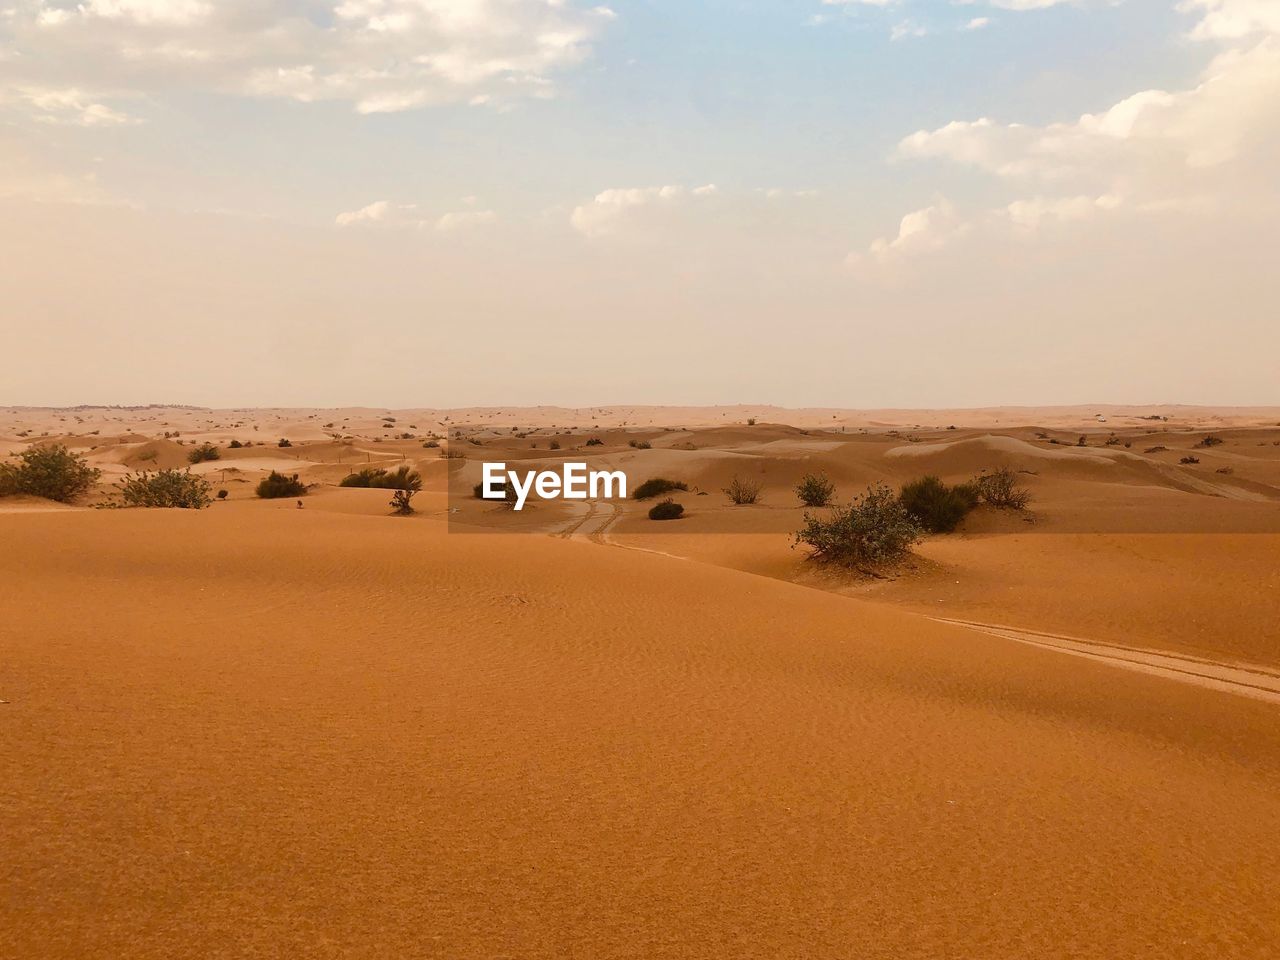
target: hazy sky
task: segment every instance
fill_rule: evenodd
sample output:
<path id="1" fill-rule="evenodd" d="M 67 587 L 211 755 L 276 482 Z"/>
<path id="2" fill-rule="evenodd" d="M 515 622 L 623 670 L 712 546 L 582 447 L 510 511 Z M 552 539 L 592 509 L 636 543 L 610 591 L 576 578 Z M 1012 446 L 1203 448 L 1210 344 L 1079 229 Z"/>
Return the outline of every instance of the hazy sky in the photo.
<path id="1" fill-rule="evenodd" d="M 762 402 L 873 407 L 1105 401 L 1280 404 L 1280 0 L 736 0 L 182 0 L 0 0 L 0 404 L 184 402 L 211 405 L 412 405 Z"/>

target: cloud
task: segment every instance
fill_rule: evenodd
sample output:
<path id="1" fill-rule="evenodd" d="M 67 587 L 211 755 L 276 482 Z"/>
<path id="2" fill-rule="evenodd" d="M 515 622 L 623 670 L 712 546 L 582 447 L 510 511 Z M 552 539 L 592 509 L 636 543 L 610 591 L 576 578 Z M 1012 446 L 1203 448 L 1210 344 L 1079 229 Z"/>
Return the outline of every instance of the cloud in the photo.
<path id="1" fill-rule="evenodd" d="M 962 29 L 968 31 L 973 31 L 982 29 L 989 25 L 991 21 L 989 17 L 977 17 L 971 19 L 965 23 Z"/>
<path id="2" fill-rule="evenodd" d="M 497 220 L 497 215 L 493 210 L 468 210 L 445 213 L 436 220 L 435 229 L 440 232 L 452 232 L 457 230 L 487 225 L 493 223 Z"/>
<path id="3" fill-rule="evenodd" d="M 868 252 L 874 260 L 883 263 L 898 259 L 936 251 L 969 232 L 970 226 L 960 218 L 952 204 L 945 198 L 940 197 L 932 205 L 909 213 L 902 218 L 896 237 L 876 239 L 871 245 Z M 850 259 L 854 263 L 862 258 L 855 253 Z"/>
<path id="4" fill-rule="evenodd" d="M 635 219 L 647 210 L 670 208 L 715 196 L 719 190 L 713 183 L 691 189 L 676 185 L 648 187 L 614 188 L 602 191 L 589 201 L 576 207 L 570 215 L 570 223 L 573 228 L 588 238 L 597 238 L 617 233 L 627 222 Z"/>
<path id="5" fill-rule="evenodd" d="M 1184 12 L 1202 12 L 1202 18 L 1190 34 L 1197 39 L 1221 39 L 1236 40 L 1260 33 L 1280 34 L 1280 4 L 1273 0 L 1185 0 L 1180 7 Z"/>
<path id="6" fill-rule="evenodd" d="M 33 86 L 15 86 L 7 96 L 0 97 L 0 102 L 14 103 L 23 107 L 30 117 L 38 122 L 56 125 L 70 125 L 88 127 L 105 127 L 135 124 L 142 121 L 125 113 L 99 102 L 103 97 L 74 88 L 52 88 Z"/>
<path id="7" fill-rule="evenodd" d="M 928 35 L 928 29 L 914 21 L 908 19 L 893 25 L 890 32 L 890 39 L 894 41 L 910 38 L 916 38 Z"/>
<path id="8" fill-rule="evenodd" d="M 361 209 L 339 213 L 334 220 L 338 226 L 348 226 L 356 224 L 386 222 L 393 208 L 388 201 L 382 200 L 371 203 Z"/>
<path id="9" fill-rule="evenodd" d="M 1096 197 L 1084 196 L 1048 198 L 1040 197 L 1014 201 L 1004 211 L 1012 224 L 1025 230 L 1034 231 L 1047 221 L 1067 222 L 1089 220 L 1098 212 L 1113 210 L 1121 205 L 1122 199 L 1110 193 Z"/>
<path id="10" fill-rule="evenodd" d="M 344 102 L 365 113 L 389 112 L 442 103 L 500 103 L 520 98 L 552 96 L 554 75 L 584 60 L 601 30 L 615 15 L 605 6 L 585 10 L 560 0 L 253 0 L 88 0 L 75 5 L 40 0 L 17 0 L 11 6 L 0 51 L 25 84 L 52 88 L 117 89 L 163 92 L 182 87 L 261 97 Z"/>

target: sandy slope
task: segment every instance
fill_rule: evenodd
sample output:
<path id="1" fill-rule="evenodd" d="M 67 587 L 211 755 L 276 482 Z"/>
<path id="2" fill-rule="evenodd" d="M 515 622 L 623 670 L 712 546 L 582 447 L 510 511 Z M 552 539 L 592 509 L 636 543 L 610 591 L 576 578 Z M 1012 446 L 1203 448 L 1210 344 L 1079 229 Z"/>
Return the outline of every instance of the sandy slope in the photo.
<path id="1" fill-rule="evenodd" d="M 658 556 L 542 537 L 443 536 L 439 523 L 232 503 L 206 512 L 85 512 L 0 516 L 5 754 L 2 940 L 11 956 L 262 957 L 1270 957 L 1280 936 L 1273 881 L 1280 869 L 1280 728 L 1274 706 L 1119 670 L 782 582 Z"/>

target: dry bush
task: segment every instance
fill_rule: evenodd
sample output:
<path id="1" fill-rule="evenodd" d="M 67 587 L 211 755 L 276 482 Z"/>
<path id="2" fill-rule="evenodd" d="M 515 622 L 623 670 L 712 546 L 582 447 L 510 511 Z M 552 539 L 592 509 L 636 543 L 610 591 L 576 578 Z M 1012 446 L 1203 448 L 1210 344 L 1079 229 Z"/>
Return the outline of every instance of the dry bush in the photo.
<path id="1" fill-rule="evenodd" d="M 100 477 L 100 471 L 89 466 L 84 458 L 75 456 L 62 445 L 30 448 L 19 455 L 20 464 L 0 464 L 0 495 L 31 495 L 69 504 L 88 492 Z"/>
<path id="2" fill-rule="evenodd" d="M 119 497 L 124 506 L 146 508 L 202 509 L 211 503 L 210 486 L 203 478 L 190 474 L 187 470 L 165 469 L 152 473 L 144 471 L 138 474 L 131 473 L 117 483 Z"/>
<path id="3" fill-rule="evenodd" d="M 1023 487 L 1018 486 L 1014 471 L 1007 467 L 1001 467 L 990 473 L 982 473 L 972 481 L 972 485 L 980 499 L 988 505 L 998 509 L 1024 510 L 1031 500 L 1030 491 Z"/>
<path id="4" fill-rule="evenodd" d="M 727 487 L 722 491 L 727 495 L 731 502 L 737 505 L 755 504 L 760 500 L 763 483 L 757 480 L 743 478 L 736 473 L 731 479 Z"/>
<path id="5" fill-rule="evenodd" d="M 889 487 L 882 484 L 870 488 L 847 507 L 837 507 L 823 517 L 805 513 L 805 526 L 795 534 L 795 545 L 806 544 L 811 548 L 811 559 L 872 572 L 879 567 L 905 557 L 913 544 L 921 540 L 922 530 Z"/>
<path id="6" fill-rule="evenodd" d="M 796 495 L 804 505 L 811 507 L 824 507 L 829 505 L 834 495 L 835 489 L 834 483 L 823 474 L 805 474 L 795 488 Z"/>

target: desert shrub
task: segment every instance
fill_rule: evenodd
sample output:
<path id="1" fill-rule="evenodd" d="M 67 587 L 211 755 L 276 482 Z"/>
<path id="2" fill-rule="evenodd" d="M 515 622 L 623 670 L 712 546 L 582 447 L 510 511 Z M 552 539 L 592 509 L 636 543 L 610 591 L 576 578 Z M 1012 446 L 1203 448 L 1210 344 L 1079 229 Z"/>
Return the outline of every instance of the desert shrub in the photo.
<path id="1" fill-rule="evenodd" d="M 811 507 L 824 507 L 829 505 L 835 492 L 834 484 L 824 474 L 805 474 L 795 488 L 797 496 L 804 505 Z"/>
<path id="2" fill-rule="evenodd" d="M 1150 454 L 1165 451 L 1167 450 L 1167 447 L 1161 445 L 1157 445 L 1145 449 L 1144 452 L 1146 454 Z"/>
<path id="3" fill-rule="evenodd" d="M 229 495 L 227 489 L 221 489 L 217 491 L 216 498 L 219 500 L 226 500 Z"/>
<path id="4" fill-rule="evenodd" d="M 365 488 L 381 486 L 379 481 L 387 475 L 386 469 L 366 467 L 348 475 L 339 482 L 339 486 L 350 488 Z"/>
<path id="5" fill-rule="evenodd" d="M 20 454 L 20 462 L 16 464 L 0 464 L 0 495 L 29 495 L 66 503 L 71 502 L 88 492 L 100 475 L 100 471 L 89 466 L 84 458 L 75 456 L 62 445 L 30 448 Z"/>
<path id="6" fill-rule="evenodd" d="M 377 486 L 395 491 L 390 502 L 393 512 L 399 515 L 406 515 L 414 513 L 411 501 L 422 488 L 423 482 L 420 474 L 406 465 L 402 465 L 396 470 L 379 479 Z"/>
<path id="7" fill-rule="evenodd" d="M 936 476 L 929 475 L 905 484 L 901 489 L 899 496 L 904 508 L 924 530 L 934 533 L 948 533 L 954 531 L 965 517 L 978 503 L 979 493 L 974 484 L 970 483 L 949 487 Z"/>
<path id="8" fill-rule="evenodd" d="M 126 507 L 193 509 L 202 509 L 212 503 L 209 495 L 210 485 L 201 477 L 191 474 L 186 470 L 164 469 L 153 473 L 143 471 L 138 474 L 129 473 L 117 484 L 120 500 Z"/>
<path id="9" fill-rule="evenodd" d="M 847 507 L 836 507 L 828 514 L 821 516 L 805 513 L 805 526 L 795 534 L 795 545 L 804 544 L 811 548 L 811 558 L 821 562 L 863 569 L 870 569 L 903 558 L 922 535 L 921 529 L 889 487 L 881 484 L 870 488 Z"/>
<path id="10" fill-rule="evenodd" d="M 192 464 L 196 464 L 208 461 L 215 461 L 220 459 L 220 453 L 216 446 L 211 443 L 206 442 L 198 446 L 188 453 L 187 460 Z"/>
<path id="11" fill-rule="evenodd" d="M 757 422 L 756 418 L 748 418 L 747 423 L 748 426 L 754 426 Z"/>
<path id="12" fill-rule="evenodd" d="M 438 440 L 434 439 L 430 439 L 426 441 L 421 445 L 425 448 L 439 448 L 440 444 Z"/>
<path id="13" fill-rule="evenodd" d="M 984 473 L 974 478 L 971 484 L 980 500 L 990 506 L 1000 509 L 1024 510 L 1031 499 L 1030 491 L 1023 487 L 1018 486 L 1014 471 L 1007 467 L 1001 467 L 990 473 Z"/>
<path id="14" fill-rule="evenodd" d="M 1234 474 L 1234 469 L 1229 466 L 1223 466 L 1225 467 L 1218 468 L 1216 472 L 1223 475 L 1230 475 Z"/>
<path id="15" fill-rule="evenodd" d="M 236 439 L 232 439 L 229 444 L 229 449 L 240 449 L 245 446 L 242 442 Z"/>
<path id="16" fill-rule="evenodd" d="M 679 519 L 685 510 L 682 505 L 668 498 L 653 506 L 648 513 L 649 519 L 658 521 Z"/>
<path id="17" fill-rule="evenodd" d="M 456 447 L 452 445 L 442 450 L 441 456 L 446 459 L 465 459 L 466 453 L 464 448 Z"/>
<path id="18" fill-rule="evenodd" d="M 1084 447 L 1087 445 L 1086 438 L 1083 434 L 1078 438 L 1077 445 L 1079 447 Z"/>
<path id="19" fill-rule="evenodd" d="M 649 441 L 639 440 L 629 440 L 629 446 L 636 449 L 651 449 L 651 444 Z"/>
<path id="20" fill-rule="evenodd" d="M 307 492 L 307 487 L 299 479 L 297 474 L 285 475 L 273 470 L 268 476 L 260 481 L 256 488 L 256 494 L 259 498 L 272 499 L 301 496 Z"/>
<path id="21" fill-rule="evenodd" d="M 282 438 L 278 442 L 278 447 L 283 448 L 287 448 L 292 446 L 292 443 L 288 439 Z"/>
<path id="22" fill-rule="evenodd" d="M 1183 465 L 1191 465 L 1200 463 L 1200 461 L 1197 457 L 1188 455 L 1180 458 L 1179 463 Z"/>
<path id="23" fill-rule="evenodd" d="M 761 481 L 743 478 L 735 474 L 731 479 L 727 487 L 723 491 L 735 505 L 754 504 L 758 502 L 763 485 Z"/>
<path id="24" fill-rule="evenodd" d="M 673 491 L 688 491 L 687 483 L 661 478 L 652 478 L 640 484 L 632 493 L 633 499 L 640 500 L 649 499 Z"/>
<path id="25" fill-rule="evenodd" d="M 1208 448 L 1222 444 L 1225 442 L 1220 438 L 1213 435 L 1207 435 L 1195 445 L 1200 448 Z"/>
<path id="26" fill-rule="evenodd" d="M 557 450 L 561 449 L 561 444 L 557 440 L 552 440 L 549 444 L 549 450 Z"/>
<path id="27" fill-rule="evenodd" d="M 603 440 L 598 438 L 591 438 L 586 441 L 585 446 L 598 446 L 603 445 Z"/>

